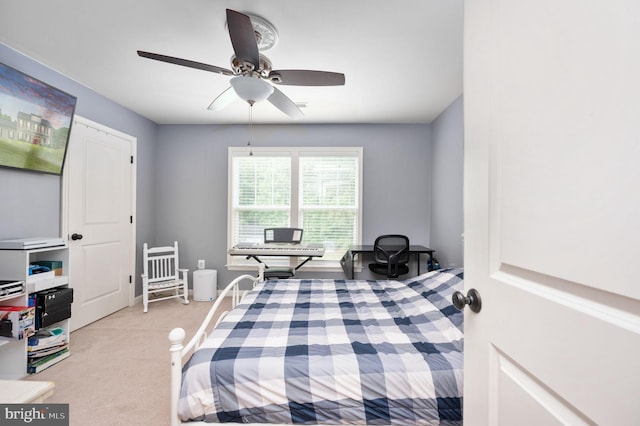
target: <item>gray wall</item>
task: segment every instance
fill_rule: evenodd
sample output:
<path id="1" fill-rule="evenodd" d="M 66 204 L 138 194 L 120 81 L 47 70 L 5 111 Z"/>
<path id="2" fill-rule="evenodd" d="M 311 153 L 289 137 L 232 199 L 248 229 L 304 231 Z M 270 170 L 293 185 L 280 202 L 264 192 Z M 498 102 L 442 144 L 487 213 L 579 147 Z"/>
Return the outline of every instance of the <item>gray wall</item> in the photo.
<path id="1" fill-rule="evenodd" d="M 240 273 L 224 269 L 226 248 L 227 146 L 244 146 L 248 138 L 248 125 L 183 126 L 179 125 L 158 125 L 72 80 L 5 46 L 0 43 L 0 61 L 78 97 L 76 114 L 137 137 L 137 278 L 140 271 L 141 244 L 163 244 L 177 239 L 182 244 L 182 255 L 191 271 L 195 269 L 197 259 L 206 259 L 207 267 L 218 269 L 220 287 Z M 444 266 L 463 263 L 460 236 L 462 225 L 462 102 L 460 97 L 431 125 L 253 125 L 252 142 L 255 146 L 364 146 L 364 189 L 363 242 L 371 243 L 381 233 L 397 232 L 409 235 L 413 243 L 434 247 Z M 59 235 L 60 215 L 60 177 L 0 168 L 0 238 Z M 325 276 L 343 278 L 342 272 Z M 140 279 L 137 283 L 136 294 L 140 294 Z M 371 277 L 367 270 L 359 278 Z"/>
<path id="2" fill-rule="evenodd" d="M 429 245 L 429 201 L 431 150 L 431 125 L 302 125 L 253 125 L 252 146 L 360 146 L 364 147 L 363 182 L 363 242 L 372 244 L 377 235 L 385 233 L 403 233 L 409 235 L 413 243 Z M 232 146 L 246 146 L 249 126 L 239 125 L 194 126 L 172 125 L 160 126 L 157 154 L 157 242 L 164 244 L 177 239 L 181 244 L 181 257 L 187 261 L 187 268 L 195 270 L 197 259 L 204 259 L 208 268 L 217 270 L 219 288 L 243 272 L 226 270 L 227 230 L 227 147 Z M 299 277 L 345 278 L 341 273 L 299 273 Z M 372 277 L 368 270 L 357 276 L 361 278 Z"/>
<path id="3" fill-rule="evenodd" d="M 0 61 L 14 68 L 71 94 L 77 97 L 76 114 L 107 126 L 137 138 L 137 241 L 139 254 L 142 242 L 153 240 L 155 230 L 154 195 L 155 140 L 157 136 L 158 126 L 153 122 L 115 103 L 86 87 L 9 48 L 5 44 L 0 44 Z M 60 236 L 60 178 L 56 176 L 9 169 L 0 168 L 0 239 L 30 237 Z M 137 262 L 138 268 L 137 277 L 140 273 L 140 255 Z"/>
<path id="4" fill-rule="evenodd" d="M 437 250 L 435 256 L 443 267 L 463 267 L 463 242 L 462 238 L 463 228 L 463 152 L 464 146 L 463 123 L 463 97 L 459 96 L 432 124 L 433 158 L 432 168 L 432 197 L 430 221 L 431 225 L 431 243 L 433 248 Z"/>

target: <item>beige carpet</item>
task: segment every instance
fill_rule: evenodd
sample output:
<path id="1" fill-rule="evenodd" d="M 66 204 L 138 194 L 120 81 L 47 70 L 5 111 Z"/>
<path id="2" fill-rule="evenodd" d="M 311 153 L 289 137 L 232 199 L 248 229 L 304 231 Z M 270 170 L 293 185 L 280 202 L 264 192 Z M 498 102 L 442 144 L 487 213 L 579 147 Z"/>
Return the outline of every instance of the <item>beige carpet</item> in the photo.
<path id="1" fill-rule="evenodd" d="M 141 304 L 122 310 L 72 333 L 71 338 L 71 357 L 35 375 L 28 376 L 27 380 L 55 381 L 54 394 L 45 402 L 70 404 L 70 426 L 157 425 L 169 425 L 170 373 L 170 363 L 168 334 L 172 328 L 181 327 L 185 329 L 187 342 L 193 335 L 213 303 L 191 301 L 189 305 L 183 305 L 174 299 L 149 304 L 149 313 L 144 314 Z M 229 309 L 230 299 L 223 310 Z"/>

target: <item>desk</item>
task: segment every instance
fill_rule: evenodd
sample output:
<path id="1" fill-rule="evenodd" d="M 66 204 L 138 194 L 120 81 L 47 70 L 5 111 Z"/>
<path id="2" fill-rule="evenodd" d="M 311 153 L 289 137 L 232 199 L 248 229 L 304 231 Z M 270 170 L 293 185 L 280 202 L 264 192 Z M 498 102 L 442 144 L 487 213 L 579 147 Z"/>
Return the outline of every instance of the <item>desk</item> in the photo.
<path id="1" fill-rule="evenodd" d="M 350 247 L 342 258 L 340 262 L 343 270 L 347 276 L 351 275 L 351 279 L 355 279 L 355 268 L 354 270 L 355 259 L 358 254 L 367 253 L 374 253 L 374 245 L 357 245 Z M 409 251 L 410 255 L 414 253 L 417 264 L 417 275 L 420 275 L 420 254 L 425 253 L 429 255 L 430 263 L 433 266 L 433 254 L 435 250 L 419 245 L 410 245 Z"/>

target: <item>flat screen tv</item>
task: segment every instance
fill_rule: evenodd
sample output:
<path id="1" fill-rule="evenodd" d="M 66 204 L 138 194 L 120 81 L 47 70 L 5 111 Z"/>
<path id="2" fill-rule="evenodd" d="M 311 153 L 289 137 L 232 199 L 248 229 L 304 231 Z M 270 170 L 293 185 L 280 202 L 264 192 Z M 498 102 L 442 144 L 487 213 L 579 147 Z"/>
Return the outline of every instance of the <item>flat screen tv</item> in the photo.
<path id="1" fill-rule="evenodd" d="M 5 167 L 59 175 L 63 169 L 77 98 L 0 62 L 0 166 Z"/>

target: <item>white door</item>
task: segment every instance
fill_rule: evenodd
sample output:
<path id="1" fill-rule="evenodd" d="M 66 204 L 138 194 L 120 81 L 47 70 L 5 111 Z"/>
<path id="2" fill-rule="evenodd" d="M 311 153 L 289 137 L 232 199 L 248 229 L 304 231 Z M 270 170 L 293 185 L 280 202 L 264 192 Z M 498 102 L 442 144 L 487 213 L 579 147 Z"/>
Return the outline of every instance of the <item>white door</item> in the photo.
<path id="1" fill-rule="evenodd" d="M 638 273 L 640 242 L 640 3 L 636 0 L 583 1 L 533 0 L 466 0 L 465 5 L 465 290 L 478 289 L 484 306 L 477 315 L 465 309 L 465 425 L 640 425 L 640 281 Z"/>
<path id="2" fill-rule="evenodd" d="M 132 301 L 133 277 L 135 273 L 135 233 L 133 224 L 135 168 L 131 161 L 135 145 L 135 138 L 118 132 L 101 125 L 76 116 L 73 124 L 65 172 L 68 212 L 68 222 L 67 231 L 70 250 L 70 279 L 74 292 L 71 326 L 75 330 L 129 305 Z"/>

